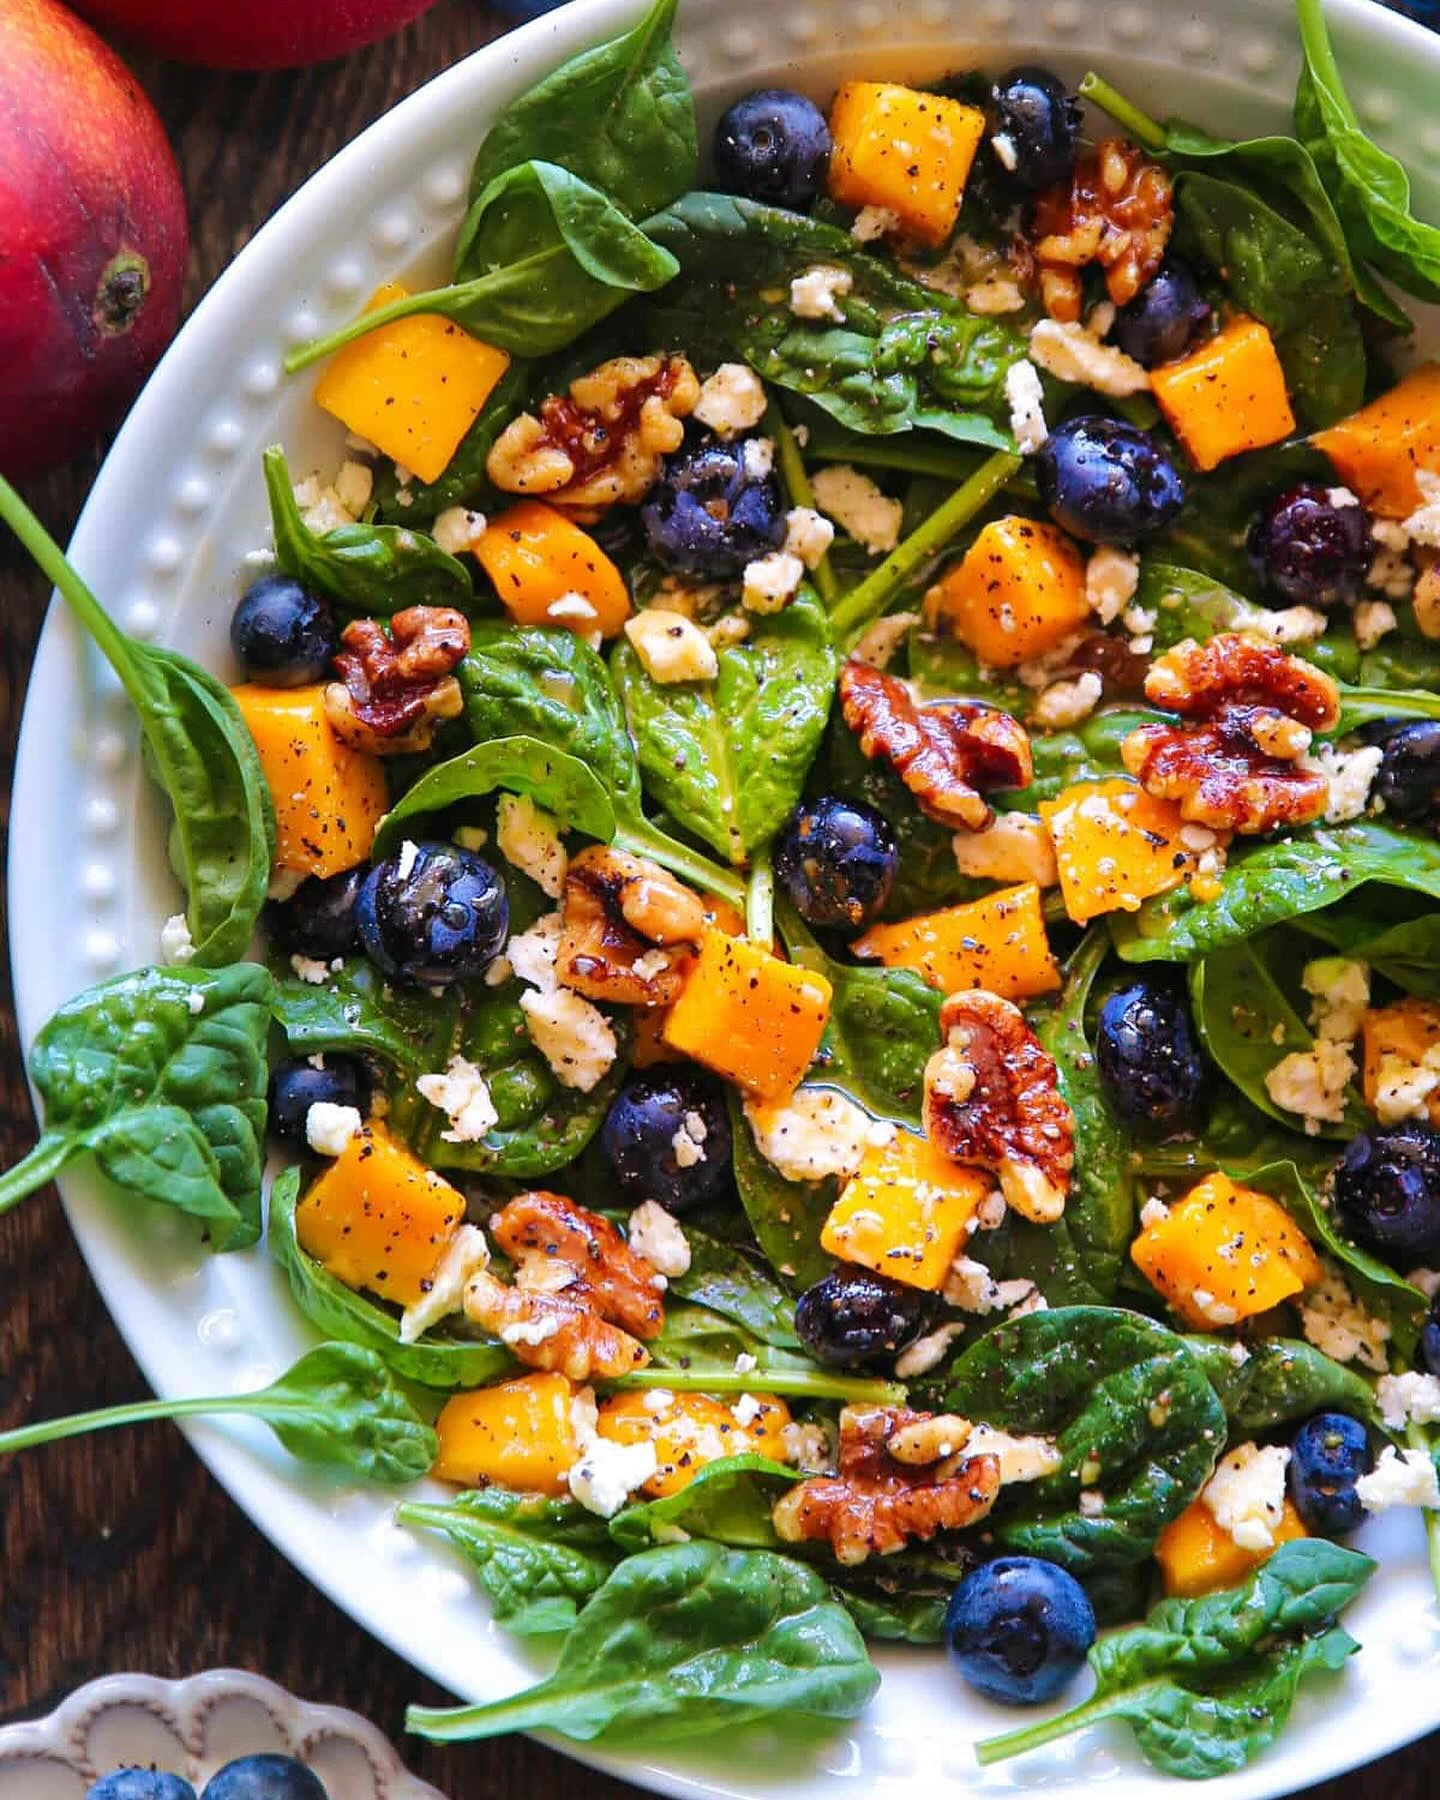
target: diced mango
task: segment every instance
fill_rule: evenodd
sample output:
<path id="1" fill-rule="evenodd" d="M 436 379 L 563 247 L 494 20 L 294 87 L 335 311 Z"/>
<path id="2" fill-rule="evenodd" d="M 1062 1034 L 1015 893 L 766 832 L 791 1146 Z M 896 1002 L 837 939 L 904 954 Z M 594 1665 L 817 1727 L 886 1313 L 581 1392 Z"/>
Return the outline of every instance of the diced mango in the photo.
<path id="1" fill-rule="evenodd" d="M 1284 1502 L 1282 1521 L 1274 1528 L 1275 1544 L 1270 1550 L 1252 1551 L 1239 1546 L 1219 1525 L 1199 1497 L 1161 1531 L 1154 1553 L 1161 1570 L 1166 1595 L 1188 1599 L 1238 1585 L 1285 1543 L 1308 1535 L 1302 1521 L 1288 1497 Z"/>
<path id="2" fill-rule="evenodd" d="M 465 1215 L 465 1198 L 387 1133 L 382 1124 L 371 1122 L 331 1161 L 297 1206 L 294 1225 L 300 1246 L 347 1286 L 373 1293 L 403 1308 L 417 1304 L 428 1290 L 428 1279 Z"/>
<path id="3" fill-rule="evenodd" d="M 1395 387 L 1349 417 L 1313 435 L 1311 441 L 1329 456 L 1341 478 L 1370 510 L 1388 518 L 1405 519 L 1426 500 L 1415 479 L 1416 469 L 1440 470 L 1440 363 L 1431 361 L 1409 372 Z"/>
<path id="4" fill-rule="evenodd" d="M 535 1373 L 472 1392 L 454 1394 L 435 1421 L 441 1448 L 432 1472 L 440 1479 L 467 1486 L 496 1485 L 512 1490 L 558 1496 L 566 1492 L 566 1474 L 582 1453 L 571 1412 L 577 1388 L 559 1373 Z"/>
<path id="5" fill-rule="evenodd" d="M 997 891 L 980 899 L 894 923 L 873 926 L 851 945 L 857 956 L 876 958 L 886 966 L 915 969 L 932 986 L 947 994 L 978 987 L 1015 1001 L 1058 990 L 1061 978 L 1048 941 L 1039 886 L 1031 882 Z"/>
<path id="6" fill-rule="evenodd" d="M 452 320 L 428 312 L 394 320 L 337 351 L 316 387 L 315 401 L 353 431 L 426 482 L 437 481 L 510 364 L 510 355 L 475 338 Z M 368 313 L 408 295 L 409 289 L 391 282 L 378 289 L 365 308 Z"/>
<path id="7" fill-rule="evenodd" d="M 994 1186 L 990 1176 L 978 1169 L 949 1160 L 924 1136 L 899 1129 L 887 1144 L 868 1146 L 859 1169 L 842 1190 L 822 1228 L 821 1245 L 830 1255 L 867 1267 L 912 1287 L 938 1292 L 965 1240 L 969 1223 Z"/>
<path id="8" fill-rule="evenodd" d="M 565 627 L 585 637 L 597 630 L 607 639 L 619 632 L 632 608 L 624 575 L 590 535 L 555 508 L 538 501 L 521 501 L 489 521 L 474 550 L 508 613 L 517 624 Z"/>
<path id="9" fill-rule="evenodd" d="M 1223 1172 L 1215 1171 L 1168 1208 L 1164 1216 L 1145 1226 L 1130 1248 L 1133 1262 L 1178 1314 L 1196 1330 L 1222 1329 L 1261 1313 L 1323 1281 L 1323 1267 L 1305 1236 L 1279 1203 L 1261 1192 L 1237 1185 Z"/>
<path id="10" fill-rule="evenodd" d="M 932 247 L 943 243 L 955 226 L 973 159 L 985 130 L 984 112 L 951 99 L 889 83 L 848 82 L 838 92 L 829 118 L 833 145 L 828 191 L 841 204 L 856 208 L 875 206 L 892 210 L 907 233 Z"/>
<path id="11" fill-rule="evenodd" d="M 630 1057 L 633 1066 L 640 1068 L 686 1060 L 680 1052 L 670 1047 L 663 1038 L 670 1008 L 666 1007 L 632 1008 L 632 1033 Z M 704 916 L 707 923 L 732 937 L 744 937 L 747 923 L 742 914 L 726 900 L 713 895 L 703 897 Z M 683 974 L 693 967 L 696 958 L 694 953 L 682 947 L 670 951 L 672 966 Z"/>
<path id="12" fill-rule="evenodd" d="M 707 926 L 700 953 L 669 1013 L 662 1034 L 665 1043 L 765 1101 L 792 1094 L 813 1060 L 828 1020 L 832 990 L 826 977 L 785 962 L 760 945 Z"/>
<path id="13" fill-rule="evenodd" d="M 984 665 L 1007 669 L 1042 656 L 1075 633 L 1089 616 L 1083 557 L 1072 541 L 1054 525 L 1014 515 L 989 522 L 979 533 L 962 560 L 941 577 L 925 596 L 925 617 L 932 625 L 947 628 L 967 645 Z"/>
<path id="14" fill-rule="evenodd" d="M 640 1490 L 654 1499 L 683 1490 L 707 1464 L 727 1457 L 754 1454 L 785 1461 L 784 1431 L 792 1419 L 784 1401 L 761 1392 L 728 1403 L 705 1395 L 652 1390 L 614 1395 L 600 1404 L 597 1428 L 598 1436 L 625 1444 L 652 1441 L 660 1467 Z"/>
<path id="15" fill-rule="evenodd" d="M 1062 897 L 1069 917 L 1078 924 L 1115 910 L 1136 911 L 1145 898 L 1172 890 L 1196 870 L 1197 856 L 1182 845 L 1184 824 L 1177 803 L 1154 798 L 1130 780 L 1117 778 L 1072 786 L 1038 807 L 1054 841 Z"/>
<path id="16" fill-rule="evenodd" d="M 1279 442 L 1297 429 L 1282 366 L 1268 329 L 1256 319 L 1240 316 L 1185 357 L 1152 370 L 1153 393 L 1162 412 L 1196 466 L 1206 472 L 1234 455 Z"/>
<path id="17" fill-rule="evenodd" d="M 278 867 L 306 875 L 329 876 L 357 866 L 369 857 L 377 824 L 390 805 L 381 760 L 344 744 L 331 729 L 325 714 L 323 684 L 285 690 L 245 683 L 232 691 L 254 741 L 276 812 Z"/>
<path id="18" fill-rule="evenodd" d="M 1440 1004 L 1412 996 L 1388 1006 L 1366 1010 L 1362 1023 L 1363 1059 L 1363 1092 L 1366 1103 L 1386 1124 L 1414 1114 L 1421 1104 L 1430 1123 L 1440 1125 Z"/>

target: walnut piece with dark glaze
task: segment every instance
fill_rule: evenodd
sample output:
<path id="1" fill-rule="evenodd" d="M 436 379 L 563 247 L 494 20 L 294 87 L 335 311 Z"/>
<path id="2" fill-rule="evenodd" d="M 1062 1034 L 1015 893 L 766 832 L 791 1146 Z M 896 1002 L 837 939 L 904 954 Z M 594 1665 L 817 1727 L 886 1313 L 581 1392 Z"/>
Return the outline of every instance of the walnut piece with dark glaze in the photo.
<path id="1" fill-rule="evenodd" d="M 1064 323 L 1080 320 L 1083 303 L 1082 268 L 1096 262 L 1103 268 L 1109 298 L 1118 306 L 1133 300 L 1160 267 L 1173 225 L 1172 183 L 1168 174 L 1132 143 L 1110 138 L 1079 157 L 1070 183 L 1041 193 L 1034 204 L 1032 226 L 1033 252 L 1043 303 L 1049 316 Z"/>
<path id="2" fill-rule="evenodd" d="M 437 722 L 459 716 L 464 700 L 453 672 L 469 651 L 471 639 L 466 616 L 452 608 L 417 606 L 400 610 L 391 618 L 389 631 L 376 619 L 355 620 L 345 627 L 334 663 L 342 679 L 326 685 L 325 712 L 332 731 L 354 749 L 380 755 L 423 752 L 430 747 Z"/>
<path id="3" fill-rule="evenodd" d="M 491 1237 L 501 1250 L 517 1264 L 516 1286 L 533 1291 L 555 1288 L 555 1265 L 570 1269 L 573 1279 L 560 1288 L 558 1296 L 585 1306 L 637 1338 L 653 1339 L 664 1325 L 663 1280 L 645 1260 L 632 1251 L 617 1228 L 606 1219 L 563 1196 L 537 1189 L 514 1197 L 490 1222 Z"/>
<path id="4" fill-rule="evenodd" d="M 471 1323 L 500 1340 L 517 1360 L 528 1367 L 559 1372 L 576 1382 L 615 1378 L 648 1365 L 649 1353 L 632 1335 L 606 1319 L 588 1302 L 590 1295 L 580 1283 L 554 1293 L 539 1287 L 507 1286 L 486 1270 L 471 1276 L 464 1295 L 464 1314 Z"/>
<path id="5" fill-rule="evenodd" d="M 1029 736 L 1015 718 L 997 709 L 969 701 L 947 701 L 921 707 L 904 681 L 851 657 L 841 669 L 838 690 L 843 717 L 867 757 L 887 760 L 927 816 L 948 828 L 981 831 L 992 822 L 995 813 L 982 796 L 991 790 L 1026 787 L 1034 776 Z"/>
<path id="6" fill-rule="evenodd" d="M 566 876 L 557 966 L 560 982 L 589 998 L 629 1006 L 665 1006 L 677 999 L 684 980 L 683 960 L 667 953 L 670 949 L 699 947 L 705 927 L 705 909 L 700 897 L 651 860 L 603 845 L 586 847 L 570 861 Z"/>

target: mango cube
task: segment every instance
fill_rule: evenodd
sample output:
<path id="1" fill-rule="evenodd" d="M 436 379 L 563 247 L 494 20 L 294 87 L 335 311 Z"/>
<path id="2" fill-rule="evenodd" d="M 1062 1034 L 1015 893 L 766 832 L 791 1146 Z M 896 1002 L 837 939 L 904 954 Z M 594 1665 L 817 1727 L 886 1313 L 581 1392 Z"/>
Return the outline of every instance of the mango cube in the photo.
<path id="1" fill-rule="evenodd" d="M 1370 510 L 1388 518 L 1404 519 L 1428 500 L 1416 481 L 1416 470 L 1440 470 L 1440 363 L 1431 361 L 1409 372 L 1396 386 L 1349 417 L 1313 435 L 1312 442 L 1329 456 L 1341 478 Z"/>
<path id="2" fill-rule="evenodd" d="M 1084 561 L 1074 543 L 1054 525 L 1018 516 L 1007 516 L 984 525 L 961 561 L 940 578 L 925 596 L 925 615 L 930 624 L 946 627 L 970 648 L 981 662 L 995 668 L 1011 668 L 1042 656 L 1075 633 L 1089 618 Z"/>
<path id="3" fill-rule="evenodd" d="M 836 95 L 830 118 L 833 146 L 828 191 L 841 204 L 856 208 L 875 206 L 891 210 L 907 233 L 934 247 L 943 243 L 955 226 L 973 159 L 985 130 L 984 113 L 954 100 L 893 83 L 849 82 Z"/>
<path id="4" fill-rule="evenodd" d="M 572 1416 L 572 1405 L 577 1389 L 565 1376 L 557 1373 L 535 1373 L 472 1392 L 453 1395 L 435 1422 L 441 1448 L 432 1472 L 440 1479 L 470 1487 L 493 1484 L 512 1490 L 558 1496 L 567 1492 L 566 1474 L 582 1452 Z"/>
<path id="5" fill-rule="evenodd" d="M 792 1094 L 814 1059 L 829 1016 L 832 988 L 827 978 L 778 959 L 765 947 L 707 925 L 699 955 L 667 1017 L 661 1036 L 666 1044 L 765 1101 Z"/>
<path id="6" fill-rule="evenodd" d="M 1440 1004 L 1412 996 L 1388 1006 L 1367 1010 L 1362 1021 L 1363 1064 L 1363 1093 L 1367 1104 L 1385 1125 L 1419 1114 L 1440 1125 Z"/>
<path id="7" fill-rule="evenodd" d="M 949 1160 L 923 1135 L 899 1130 L 886 1144 L 868 1146 L 859 1169 L 840 1192 L 821 1232 L 821 1245 L 828 1253 L 917 1288 L 938 1292 L 967 1237 L 967 1227 L 994 1185 L 984 1171 Z"/>
<path id="8" fill-rule="evenodd" d="M 1152 387 L 1159 407 L 1195 465 L 1205 472 L 1237 454 L 1279 442 L 1295 431 L 1296 421 L 1289 399 L 1284 372 L 1268 329 L 1257 320 L 1241 316 L 1183 358 L 1152 370 Z"/>
<path id="9" fill-rule="evenodd" d="M 728 1457 L 754 1454 L 785 1462 L 784 1433 L 792 1418 L 786 1404 L 775 1396 L 755 1393 L 753 1406 L 726 1402 L 709 1396 L 653 1389 L 610 1396 L 599 1407 L 597 1434 L 602 1438 L 625 1444 L 653 1442 L 659 1465 L 656 1474 L 643 1484 L 642 1493 L 655 1499 L 683 1490 L 707 1464 Z"/>
<path id="10" fill-rule="evenodd" d="M 587 635 L 596 628 L 607 639 L 619 632 L 631 610 L 629 593 L 624 576 L 591 535 L 553 507 L 537 501 L 523 501 L 492 518 L 475 546 L 475 554 L 490 578 L 507 613 L 517 624 L 559 626 Z M 589 616 L 582 616 L 573 604 L 576 595 L 588 605 Z"/>
<path id="11" fill-rule="evenodd" d="M 1282 1521 L 1274 1528 L 1275 1544 L 1269 1549 L 1255 1551 L 1244 1548 L 1219 1526 L 1203 1500 L 1197 1498 L 1161 1532 L 1153 1552 L 1161 1569 L 1164 1588 L 1168 1596 L 1189 1599 L 1238 1585 L 1270 1557 L 1281 1544 L 1305 1537 L 1308 1533 L 1288 1496 L 1284 1501 Z"/>
<path id="12" fill-rule="evenodd" d="M 1038 807 L 1054 841 L 1062 897 L 1069 917 L 1078 924 L 1114 910 L 1136 911 L 1145 898 L 1170 891 L 1195 873 L 1198 857 L 1184 846 L 1181 834 L 1185 827 L 1177 804 L 1154 798 L 1130 780 L 1115 778 L 1074 785 Z"/>
<path id="13" fill-rule="evenodd" d="M 876 958 L 885 966 L 915 969 L 932 986 L 947 994 L 977 987 L 1015 1001 L 1058 990 L 1061 983 L 1058 968 L 1049 946 L 1039 885 L 1029 883 L 1003 889 L 979 899 L 895 923 L 875 925 L 852 944 L 856 955 Z"/>

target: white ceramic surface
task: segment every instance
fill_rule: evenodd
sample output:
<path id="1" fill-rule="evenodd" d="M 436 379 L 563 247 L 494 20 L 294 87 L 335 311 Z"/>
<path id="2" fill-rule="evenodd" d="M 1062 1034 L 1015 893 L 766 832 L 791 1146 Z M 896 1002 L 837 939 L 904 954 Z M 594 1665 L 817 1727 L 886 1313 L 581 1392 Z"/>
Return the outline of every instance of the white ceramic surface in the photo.
<path id="1" fill-rule="evenodd" d="M 439 1791 L 406 1772 L 392 1746 L 373 1725 L 352 1712 L 302 1701 L 269 1681 L 247 1671 L 219 1669 L 173 1683 L 133 1672 L 108 1676 L 77 1691 L 47 1718 L 0 1728 L 0 1800 L 81 1800 L 96 1778 L 122 1767 L 153 1767 L 186 1777 L 198 1788 L 221 1766 L 245 1754 L 282 1753 L 295 1757 L 322 1779 L 330 1800 L 446 1800 Z"/>
<path id="2" fill-rule="evenodd" d="M 382 278 L 438 266 L 461 209 L 467 165 L 494 107 L 580 46 L 612 34 L 639 10 L 635 0 L 580 0 L 453 68 L 364 134 L 309 183 L 256 238 L 197 311 L 140 401 L 100 475 L 71 547 L 78 565 L 129 631 L 162 639 L 231 674 L 225 634 L 245 552 L 266 541 L 259 450 L 283 438 L 296 474 L 339 461 L 339 436 L 307 401 L 314 375 L 288 382 L 279 368 L 285 349 L 344 319 Z M 776 79 L 824 94 L 844 75 L 935 77 L 957 67 L 1044 58 L 1073 81 L 1092 63 L 1154 113 L 1183 113 L 1214 131 L 1242 135 L 1285 127 L 1297 56 L 1287 0 L 788 0 L 682 0 L 681 53 L 695 80 L 705 127 L 734 93 Z M 156 959 L 158 925 L 178 904 L 165 864 L 159 809 L 140 774 L 134 728 L 115 685 L 57 604 L 35 663 L 18 763 L 10 855 L 11 938 L 22 1033 L 27 1043 L 55 1005 L 103 975 Z M 606 1759 L 632 1778 L 675 1793 L 820 1800 L 914 1792 L 941 1800 L 971 1792 L 1102 1783 L 1115 1800 L 1146 1800 L 1162 1791 L 1117 1727 L 978 1775 L 969 1745 L 1015 1719 L 968 1696 L 938 1654 L 880 1649 L 884 1686 L 865 1718 L 822 1741 L 791 1742 L 768 1730 L 707 1747 Z M 544 1659 L 494 1628 L 453 1556 L 394 1527 L 383 1494 L 331 1486 L 298 1469 L 256 1431 L 195 1426 L 194 1444 L 239 1503 L 297 1565 L 363 1625 L 436 1679 L 469 1698 L 498 1697 L 533 1680 Z M 75 1231 L 109 1305 L 152 1384 L 165 1395 L 220 1392 L 257 1383 L 293 1360 L 308 1336 L 263 1252 L 209 1258 L 182 1218 L 120 1204 L 82 1171 L 62 1184 Z M 1350 1622 L 1366 1649 L 1328 1691 L 1307 1695 L 1279 1746 L 1252 1769 L 1211 1785 L 1216 1800 L 1289 1793 L 1440 1725 L 1440 1631 L 1414 1514 L 1369 1527 L 1363 1540 L 1384 1562 Z M 1412 169 L 1420 210 L 1440 219 L 1440 127 L 1425 100 L 1440 83 L 1440 39 L 1362 0 L 1334 0 L 1337 46 L 1362 114 Z"/>

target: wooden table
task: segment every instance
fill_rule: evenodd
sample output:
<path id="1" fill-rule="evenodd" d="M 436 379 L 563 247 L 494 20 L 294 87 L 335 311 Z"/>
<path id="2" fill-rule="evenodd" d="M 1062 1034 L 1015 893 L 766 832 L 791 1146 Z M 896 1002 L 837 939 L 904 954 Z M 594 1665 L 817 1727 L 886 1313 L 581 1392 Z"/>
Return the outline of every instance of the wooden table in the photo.
<path id="1" fill-rule="evenodd" d="M 0 1719 L 44 1712 L 85 1680 L 121 1668 L 178 1676 L 223 1663 L 257 1669 L 305 1696 L 351 1706 L 398 1735 L 406 1701 L 444 1699 L 301 1580 L 238 1511 L 171 1426 L 153 1426 L 30 1452 L 0 1469 Z M 177 148 L 189 196 L 194 244 L 187 298 L 196 302 L 265 218 L 358 130 L 432 76 L 498 34 L 502 20 L 476 0 L 446 0 L 391 42 L 322 69 L 262 76 L 213 74 L 154 63 L 139 66 Z M 85 1270 L 53 1195 L 47 1193 L 0 1222 L 0 1426 L 139 1397 L 144 1385 Z M 413 1766 L 456 1800 L 522 1800 L 543 1792 L 562 1800 L 616 1800 L 639 1792 L 519 1738 L 455 1748 L 408 1746 Z M 7 534 L 0 533 L 0 784 L 6 803 L 26 677 L 48 592 Z M 1429 1800 L 1440 1780 L 1433 1740 L 1314 1792 L 1339 1800 Z M 20 1064 L 7 969 L 0 997 L 0 1151 L 7 1167 L 32 1145 L 34 1128 Z M 63 543 L 98 467 L 98 452 L 30 487 L 28 496 Z"/>

